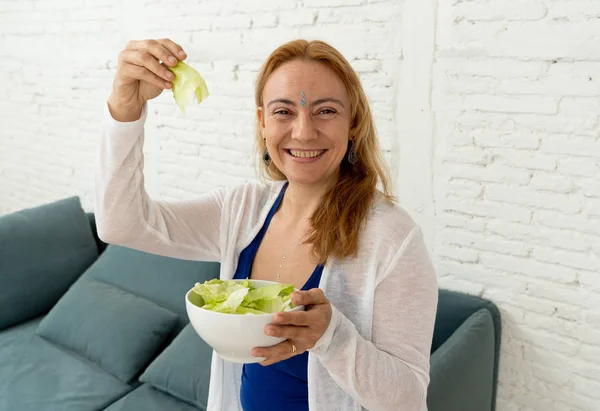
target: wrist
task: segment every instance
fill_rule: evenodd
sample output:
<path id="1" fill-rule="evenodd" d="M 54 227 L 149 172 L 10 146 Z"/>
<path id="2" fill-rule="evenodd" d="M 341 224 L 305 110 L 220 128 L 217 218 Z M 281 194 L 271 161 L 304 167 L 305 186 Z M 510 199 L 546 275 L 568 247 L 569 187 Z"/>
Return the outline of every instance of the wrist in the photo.
<path id="1" fill-rule="evenodd" d="M 107 101 L 108 108 L 111 115 L 116 121 L 123 122 L 132 122 L 136 121 L 140 119 L 143 107 L 143 104 L 137 104 L 125 103 L 121 102 L 113 96 L 111 95 Z"/>

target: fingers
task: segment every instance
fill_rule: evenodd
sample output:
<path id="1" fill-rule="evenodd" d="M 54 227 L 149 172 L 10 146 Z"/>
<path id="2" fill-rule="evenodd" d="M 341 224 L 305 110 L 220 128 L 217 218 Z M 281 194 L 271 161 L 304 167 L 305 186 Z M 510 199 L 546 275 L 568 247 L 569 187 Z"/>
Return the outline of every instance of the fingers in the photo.
<path id="1" fill-rule="evenodd" d="M 298 326 L 308 326 L 315 321 L 312 317 L 311 313 L 304 311 L 293 311 L 291 312 L 280 312 L 273 315 L 273 322 L 277 324 L 284 324 Z"/>
<path id="2" fill-rule="evenodd" d="M 163 39 L 157 41 L 162 45 L 174 56 L 180 60 L 184 60 L 187 56 L 187 55 L 181 46 L 169 39 Z"/>
<path id="3" fill-rule="evenodd" d="M 287 340 L 283 342 L 271 347 L 264 347 L 254 348 L 252 351 L 252 355 L 256 357 L 262 357 L 267 358 L 260 363 L 261 365 L 266 366 L 288 359 L 293 356 L 301 354 L 306 351 L 301 349 L 297 344 Z M 295 344 L 296 348 L 296 352 L 294 354 L 292 344 Z"/>
<path id="4" fill-rule="evenodd" d="M 165 81 L 169 81 L 173 79 L 173 74 L 168 69 L 158 62 L 156 58 L 144 50 L 130 50 L 128 49 L 121 52 L 120 59 L 123 63 L 123 67 L 127 69 L 126 65 L 132 65 L 144 68 L 155 74 L 156 76 L 161 78 Z M 129 68 L 131 74 L 142 73 L 141 71 Z"/>
<path id="5" fill-rule="evenodd" d="M 265 327 L 265 334 L 271 336 L 295 340 L 300 339 L 304 339 L 308 337 L 312 332 L 308 327 L 287 325 L 269 325 Z"/>
<path id="6" fill-rule="evenodd" d="M 294 292 L 291 296 L 292 302 L 297 305 L 302 305 L 306 306 L 310 305 L 325 304 L 329 303 L 322 289 L 315 288 L 305 291 L 298 291 Z"/>
<path id="7" fill-rule="evenodd" d="M 176 56 L 177 53 L 173 53 L 158 40 L 150 39 L 151 40 L 131 41 L 127 43 L 126 50 L 135 50 L 144 51 L 152 55 L 155 59 L 160 61 L 167 65 L 173 67 L 177 65 L 179 59 Z"/>
<path id="8" fill-rule="evenodd" d="M 171 88 L 172 84 L 164 79 L 165 78 L 160 77 L 145 67 L 130 63 L 127 63 L 122 66 L 120 71 L 122 76 L 132 79 L 138 80 L 142 80 L 152 84 L 162 89 Z"/>

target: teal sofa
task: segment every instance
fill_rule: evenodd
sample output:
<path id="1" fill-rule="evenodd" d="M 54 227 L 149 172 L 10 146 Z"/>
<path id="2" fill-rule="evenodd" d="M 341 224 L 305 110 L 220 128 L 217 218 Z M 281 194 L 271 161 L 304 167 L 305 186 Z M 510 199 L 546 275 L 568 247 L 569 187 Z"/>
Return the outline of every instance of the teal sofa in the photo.
<path id="1" fill-rule="evenodd" d="M 105 244 L 97 236 L 93 214 L 83 211 L 78 197 L 72 197 L 0 217 L 0 411 L 152 411 L 157 410 L 184 411 L 205 410 L 208 390 L 211 350 L 195 333 L 189 324 L 185 310 L 184 295 L 194 284 L 218 276 L 220 264 L 187 261 L 158 256 L 118 246 Z M 481 298 L 441 290 L 431 357 L 431 380 L 428 396 L 429 411 L 494 411 L 495 405 L 500 337 L 500 316 L 494 304 Z"/>

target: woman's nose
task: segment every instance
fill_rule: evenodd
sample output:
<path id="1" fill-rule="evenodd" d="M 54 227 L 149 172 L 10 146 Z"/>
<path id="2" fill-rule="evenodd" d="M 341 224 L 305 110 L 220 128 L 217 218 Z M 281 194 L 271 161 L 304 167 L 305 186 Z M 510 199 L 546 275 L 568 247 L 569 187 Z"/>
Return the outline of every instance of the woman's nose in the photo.
<path id="1" fill-rule="evenodd" d="M 292 135 L 292 139 L 300 141 L 308 141 L 313 140 L 317 138 L 317 131 L 310 116 L 306 114 L 302 113 L 296 117 L 293 126 Z"/>

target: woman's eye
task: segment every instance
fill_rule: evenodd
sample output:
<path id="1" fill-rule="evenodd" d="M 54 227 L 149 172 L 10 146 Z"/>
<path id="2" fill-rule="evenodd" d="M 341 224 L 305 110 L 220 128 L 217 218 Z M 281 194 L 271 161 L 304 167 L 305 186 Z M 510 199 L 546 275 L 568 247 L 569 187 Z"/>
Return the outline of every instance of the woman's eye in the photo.
<path id="1" fill-rule="evenodd" d="M 321 114 L 334 114 L 335 112 L 334 110 L 328 109 L 324 109 L 319 112 Z"/>
<path id="2" fill-rule="evenodd" d="M 283 109 L 279 110 L 277 110 L 272 114 L 277 115 L 286 115 L 290 114 L 289 110 Z"/>

